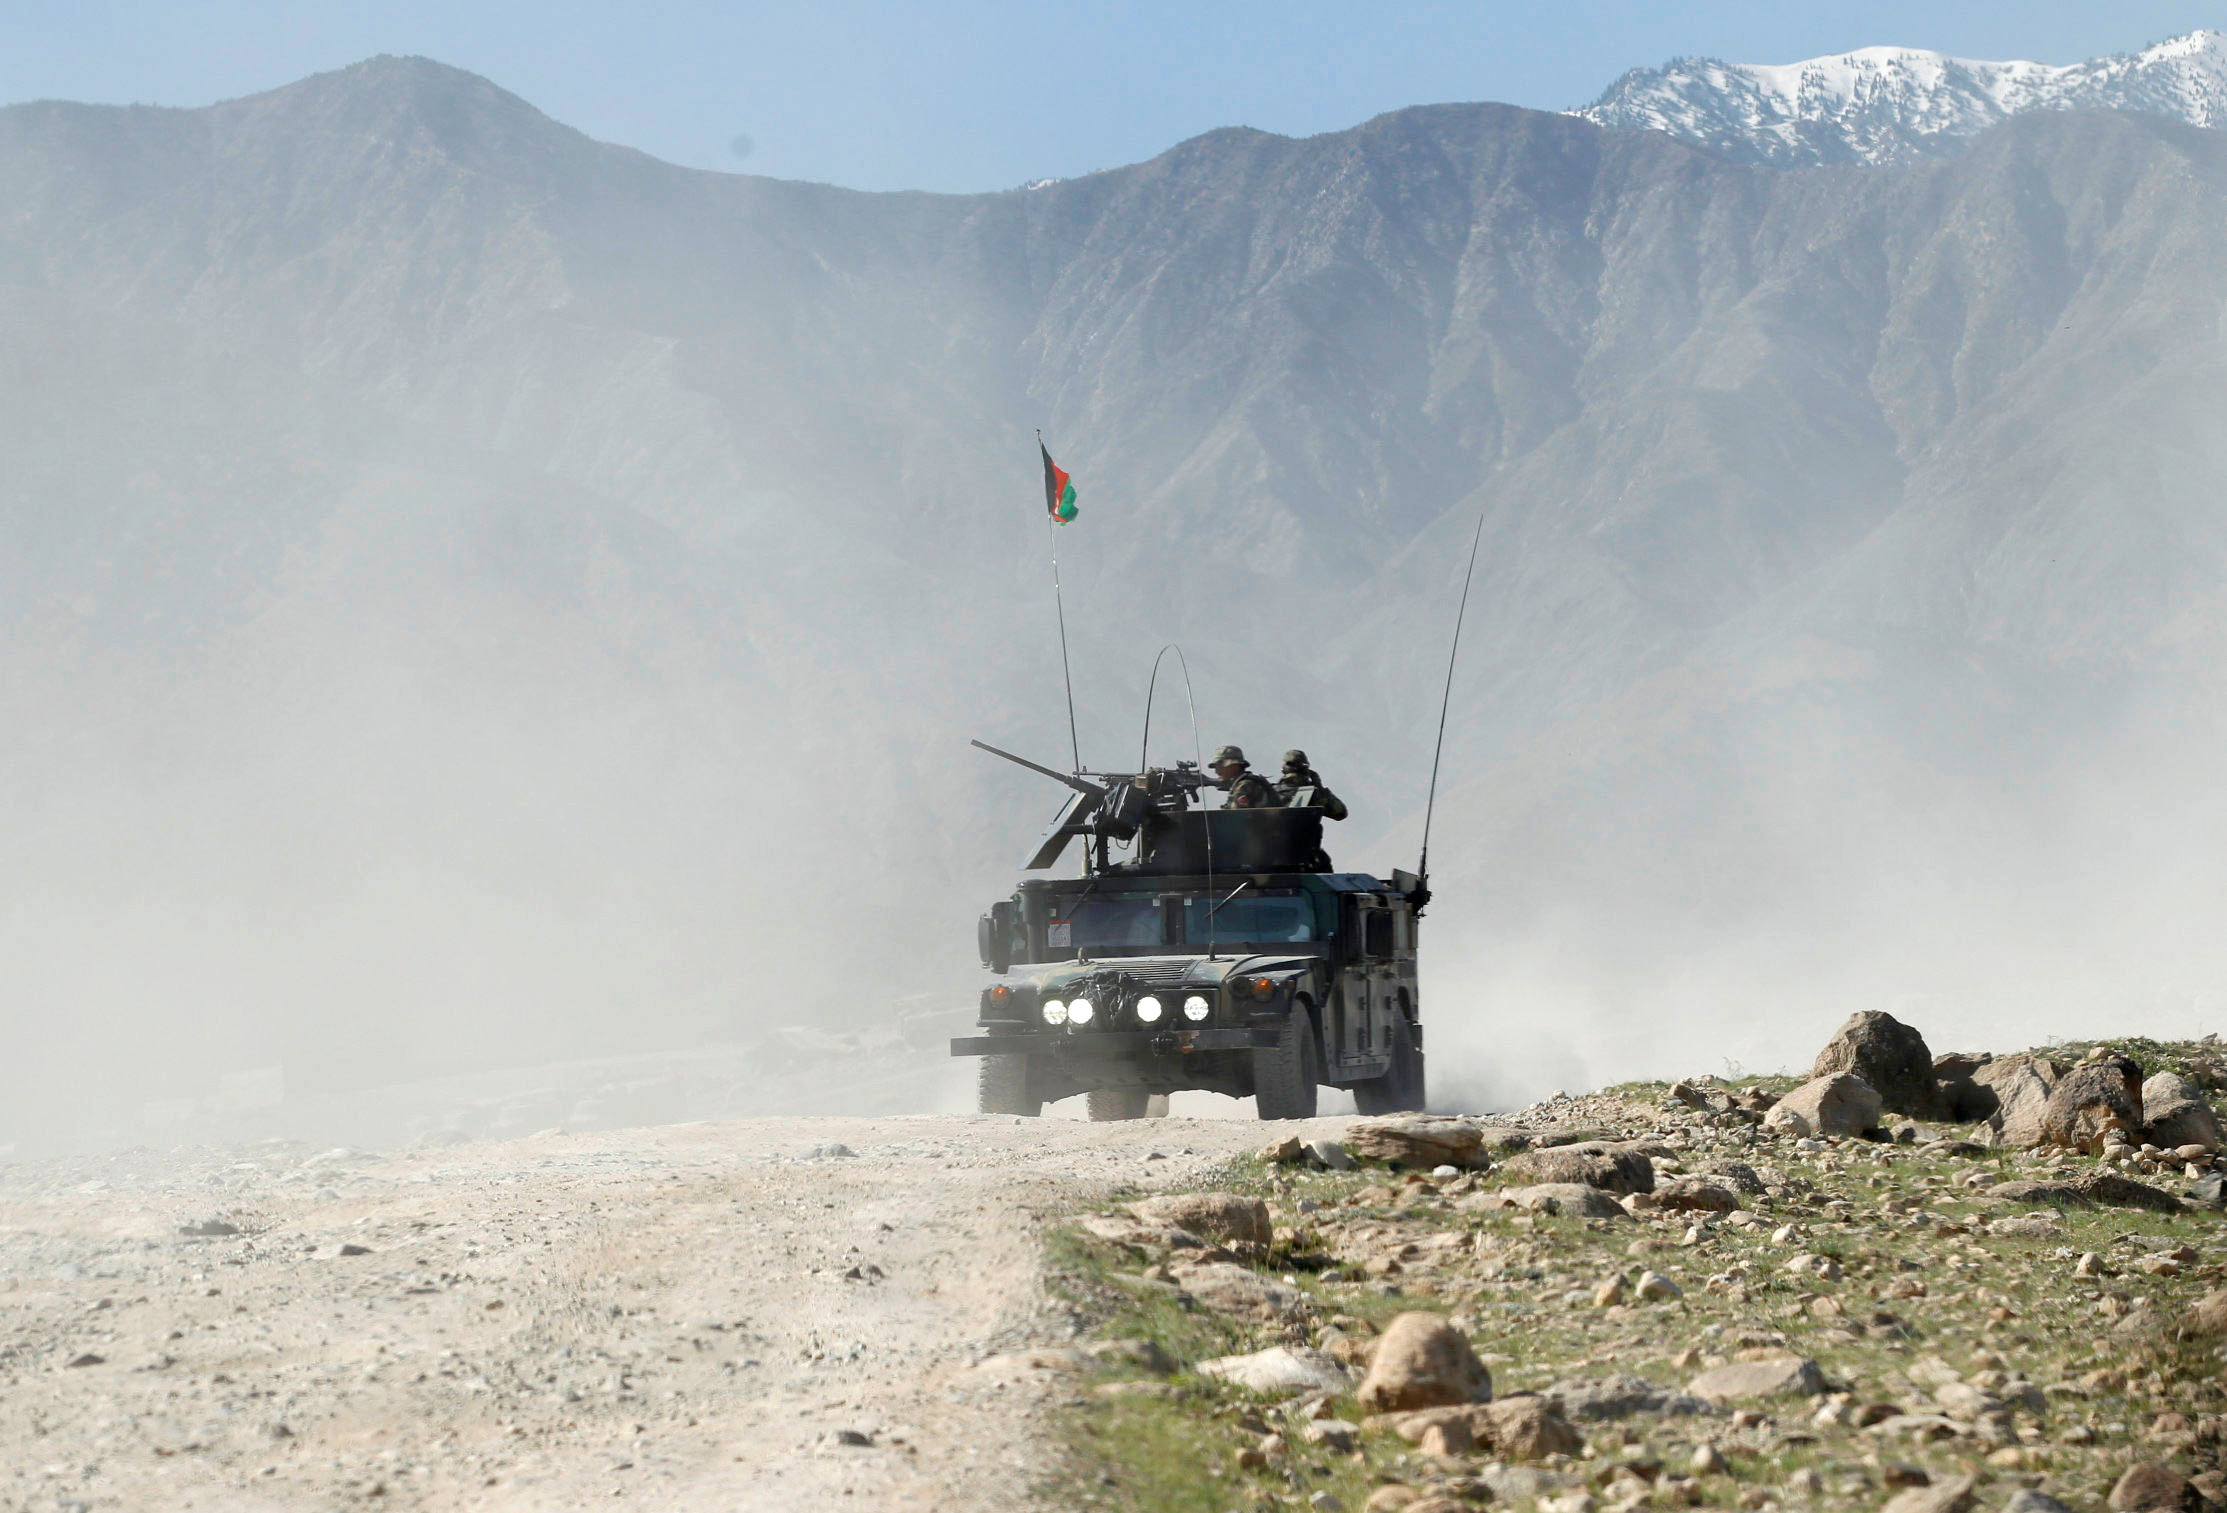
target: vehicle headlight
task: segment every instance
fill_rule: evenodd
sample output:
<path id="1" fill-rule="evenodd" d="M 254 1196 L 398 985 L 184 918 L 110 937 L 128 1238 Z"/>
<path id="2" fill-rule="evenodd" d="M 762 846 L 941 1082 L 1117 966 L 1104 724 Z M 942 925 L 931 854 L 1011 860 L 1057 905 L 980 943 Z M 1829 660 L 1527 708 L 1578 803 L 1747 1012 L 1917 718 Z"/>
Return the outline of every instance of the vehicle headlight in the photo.
<path id="1" fill-rule="evenodd" d="M 1049 1025 L 1057 1026 L 1065 1024 L 1068 1019 L 1068 1006 L 1059 999 L 1048 999 L 1042 1006 L 1042 1019 Z"/>
<path id="2" fill-rule="evenodd" d="M 1183 1012 L 1186 1019 L 1195 1022 L 1205 1021 L 1210 1015 L 1210 1002 L 1203 996 L 1193 995 L 1186 998 L 1183 1004 Z"/>
<path id="3" fill-rule="evenodd" d="M 1145 1024 L 1154 1024 L 1160 1021 L 1164 1012 L 1164 1008 L 1160 1000 L 1153 996 L 1145 996 L 1138 999 L 1135 1005 L 1135 1013 L 1138 1020 Z"/>
<path id="4" fill-rule="evenodd" d="M 1070 1022 L 1078 1025 L 1090 1023 L 1095 1013 L 1094 1005 L 1088 998 L 1076 998 L 1067 1004 L 1067 1015 Z"/>

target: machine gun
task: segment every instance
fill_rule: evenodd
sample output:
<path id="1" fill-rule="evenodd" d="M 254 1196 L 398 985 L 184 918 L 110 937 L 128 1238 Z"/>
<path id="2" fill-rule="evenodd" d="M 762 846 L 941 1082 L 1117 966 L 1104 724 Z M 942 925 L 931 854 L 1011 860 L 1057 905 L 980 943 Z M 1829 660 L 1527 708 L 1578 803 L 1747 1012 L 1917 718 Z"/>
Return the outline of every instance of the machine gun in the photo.
<path id="1" fill-rule="evenodd" d="M 1193 807 L 1202 789 L 1222 787 L 1190 761 L 1136 773 L 1062 773 L 976 740 L 975 746 L 1070 788 L 1072 794 L 1023 867 L 1031 872 L 1054 866 L 1072 838 L 1085 835 L 1095 842 L 1086 853 L 1086 871 L 1163 875 L 1212 875 L 1218 872 L 1302 872 L 1320 870 L 1323 811 L 1310 808 L 1270 807 L 1236 810 Z M 1116 866 L 1109 857 L 1109 844 L 1136 842 L 1134 858 Z"/>
<path id="2" fill-rule="evenodd" d="M 1145 835 L 1140 862 L 1149 854 L 1156 834 L 1191 805 L 1202 788 L 1218 786 L 1192 762 L 1178 762 L 1173 768 L 1149 768 L 1140 773 L 1063 773 L 975 739 L 974 746 L 1070 788 L 1071 795 L 1024 866 L 1024 870 L 1040 870 L 1054 865 L 1072 837 L 1083 835 L 1095 838 L 1095 870 L 1104 871 L 1110 865 L 1107 850 L 1110 842 L 1126 843 Z"/>

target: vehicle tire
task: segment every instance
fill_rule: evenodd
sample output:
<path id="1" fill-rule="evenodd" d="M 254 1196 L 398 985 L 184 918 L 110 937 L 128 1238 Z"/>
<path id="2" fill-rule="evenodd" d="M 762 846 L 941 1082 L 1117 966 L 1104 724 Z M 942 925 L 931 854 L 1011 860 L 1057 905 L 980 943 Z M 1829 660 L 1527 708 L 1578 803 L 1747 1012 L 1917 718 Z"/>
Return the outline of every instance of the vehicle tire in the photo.
<path id="1" fill-rule="evenodd" d="M 1396 1016 L 1391 1036 L 1391 1066 L 1379 1077 L 1353 1085 L 1357 1111 L 1364 1115 L 1376 1115 L 1423 1110 L 1426 1102 L 1424 1055 L 1416 1046 L 1413 1028 L 1403 1013 Z"/>
<path id="2" fill-rule="evenodd" d="M 1095 1123 L 1138 1119 L 1146 1115 L 1150 1095 L 1146 1088 L 1101 1088 L 1089 1091 L 1086 1098 L 1089 1119 Z"/>
<path id="3" fill-rule="evenodd" d="M 1287 1017 L 1275 1047 L 1253 1050 L 1252 1059 L 1257 1114 L 1261 1120 L 1305 1119 L 1316 1116 L 1320 1057 L 1310 1008 L 1303 1002 L 1296 1002 Z"/>
<path id="4" fill-rule="evenodd" d="M 1030 1095 L 1028 1085 L 1028 1058 L 1021 1054 L 996 1054 L 982 1057 L 978 1085 L 978 1107 L 982 1113 L 1036 1117 L 1041 1113 L 1042 1100 Z"/>

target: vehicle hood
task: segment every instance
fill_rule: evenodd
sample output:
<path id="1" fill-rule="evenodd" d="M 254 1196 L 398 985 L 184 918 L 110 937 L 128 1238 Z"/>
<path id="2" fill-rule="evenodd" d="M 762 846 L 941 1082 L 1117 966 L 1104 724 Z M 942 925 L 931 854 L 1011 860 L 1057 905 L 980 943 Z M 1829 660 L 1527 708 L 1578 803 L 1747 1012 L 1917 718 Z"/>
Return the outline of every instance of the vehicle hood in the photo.
<path id="1" fill-rule="evenodd" d="M 1172 955 L 1124 957 L 1058 964 L 1037 969 L 1027 979 L 1044 993 L 1058 993 L 1084 980 L 1123 976 L 1142 987 L 1217 987 L 1233 976 L 1249 976 L 1303 967 L 1322 958 L 1308 954 L 1256 953 L 1239 956 Z"/>

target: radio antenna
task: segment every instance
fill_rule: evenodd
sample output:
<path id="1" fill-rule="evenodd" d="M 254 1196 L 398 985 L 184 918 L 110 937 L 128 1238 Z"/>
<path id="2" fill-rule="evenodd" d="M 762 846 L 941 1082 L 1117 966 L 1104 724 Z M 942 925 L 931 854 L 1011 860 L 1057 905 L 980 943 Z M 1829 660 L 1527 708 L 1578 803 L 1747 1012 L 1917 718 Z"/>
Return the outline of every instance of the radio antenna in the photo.
<path id="1" fill-rule="evenodd" d="M 1171 651 L 1177 655 L 1184 678 L 1194 744 L 1194 763 L 1202 761 L 1203 753 L 1196 716 L 1195 695 L 1185 656 L 1178 644 L 1168 643 L 1156 655 L 1148 685 L 1148 692 L 1143 724 L 1143 736 L 1140 748 L 1139 772 L 1148 770 L 1149 739 L 1157 675 L 1164 657 Z"/>
<path id="2" fill-rule="evenodd" d="M 1194 745 L 1194 764 L 1203 770 L 1203 749 L 1196 715 L 1195 692 L 1185 655 L 1178 644 L 1168 643 L 1156 656 L 1148 686 L 1148 691 L 1139 764 L 1140 773 L 1148 770 L 1149 734 L 1157 676 L 1162 660 L 1171 650 L 1177 655 L 1186 686 L 1186 694 Z M 1205 843 L 1207 897 L 1213 899 L 1214 879 L 1213 825 L 1210 817 L 1201 825 Z M 1207 918 L 1207 928 L 1210 960 L 1217 958 L 1214 922 L 1219 905 L 1210 907 Z"/>
<path id="3" fill-rule="evenodd" d="M 1481 497 L 1451 644 L 1434 752 L 1418 870 L 1418 875 L 1424 888 L 1428 886 L 1428 861 L 1429 841 L 1454 674 L 1475 566 L 1478 557 L 1488 500 Z"/>
<path id="4" fill-rule="evenodd" d="M 1046 521 L 1062 660 L 1063 679 L 1070 730 L 1073 771 L 1080 775 L 1081 768 L 1066 628 L 1064 620 L 1064 606 L 1057 553 L 1057 535 L 1055 520 L 1048 512 Z M 1040 453 L 1044 451 L 1041 429 L 1035 430 L 1040 444 Z M 1046 452 L 1046 468 L 1048 477 L 1052 466 Z"/>

